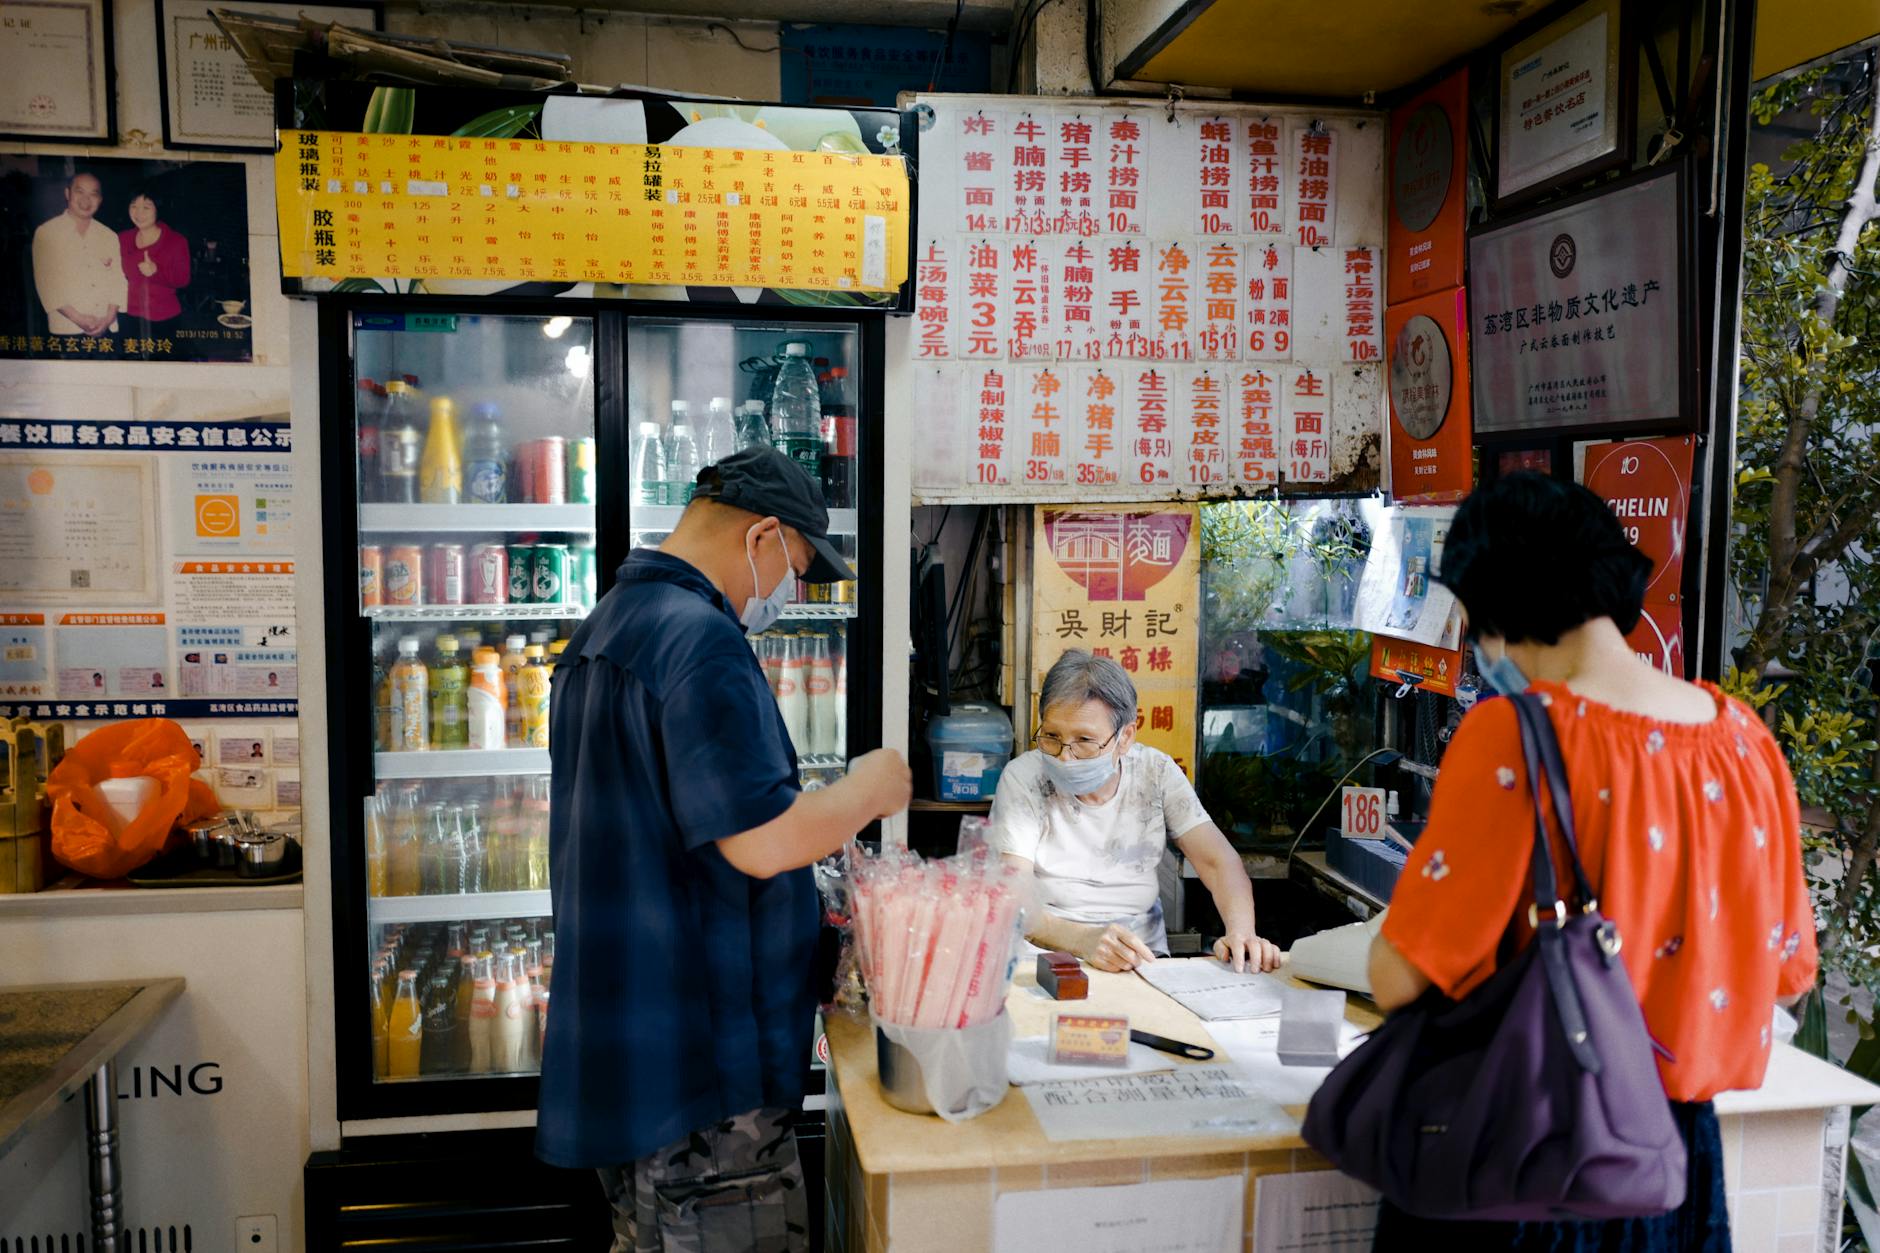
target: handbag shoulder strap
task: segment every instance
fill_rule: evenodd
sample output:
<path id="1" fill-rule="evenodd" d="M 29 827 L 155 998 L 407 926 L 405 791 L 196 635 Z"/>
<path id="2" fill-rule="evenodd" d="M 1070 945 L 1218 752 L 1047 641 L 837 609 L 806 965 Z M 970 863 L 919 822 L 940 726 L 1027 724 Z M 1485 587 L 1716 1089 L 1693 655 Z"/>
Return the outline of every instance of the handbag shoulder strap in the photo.
<path id="1" fill-rule="evenodd" d="M 1514 698 L 1520 720 L 1530 784 L 1538 820 L 1543 815 L 1543 800 L 1539 780 L 1544 772 L 1558 832 L 1567 852 L 1579 906 L 1583 909 L 1597 907 L 1597 898 L 1580 857 L 1570 789 L 1562 751 L 1544 700 L 1539 695 L 1524 693 Z M 1551 896 L 1539 906 L 1548 909 L 1555 898 Z"/>

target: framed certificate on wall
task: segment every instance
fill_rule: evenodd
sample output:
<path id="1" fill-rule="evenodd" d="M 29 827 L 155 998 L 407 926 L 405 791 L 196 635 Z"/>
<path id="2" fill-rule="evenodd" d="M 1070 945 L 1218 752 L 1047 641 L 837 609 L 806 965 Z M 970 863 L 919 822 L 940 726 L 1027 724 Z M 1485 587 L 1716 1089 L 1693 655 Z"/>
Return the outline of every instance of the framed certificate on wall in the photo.
<path id="1" fill-rule="evenodd" d="M 1495 197 L 1502 202 L 1530 197 L 1629 160 L 1632 143 L 1631 116 L 1635 90 L 1624 0 L 1589 0 L 1501 52 L 1498 88 Z"/>
<path id="2" fill-rule="evenodd" d="M 115 144 L 115 125 L 112 9 L 109 0 L 0 0 L 0 93 L 0 138 L 36 142 Z"/>
<path id="3" fill-rule="evenodd" d="M 240 53 L 209 16 L 220 0 L 157 0 L 158 51 L 162 96 L 163 143 L 167 148 L 273 152 L 275 145 L 273 99 L 254 79 Z M 377 30 L 382 9 L 376 2 L 345 5 L 258 3 L 241 0 L 240 11 Z"/>

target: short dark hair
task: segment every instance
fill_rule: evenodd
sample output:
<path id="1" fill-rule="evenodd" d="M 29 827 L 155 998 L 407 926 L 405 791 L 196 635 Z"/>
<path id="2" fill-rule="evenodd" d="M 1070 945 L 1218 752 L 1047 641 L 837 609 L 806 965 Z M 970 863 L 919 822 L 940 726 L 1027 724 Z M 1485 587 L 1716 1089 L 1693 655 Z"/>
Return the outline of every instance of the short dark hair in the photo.
<path id="1" fill-rule="evenodd" d="M 1456 513 L 1446 540 L 1439 579 L 1455 593 L 1467 612 L 1472 635 L 1499 637 L 1511 643 L 1555 644 L 1567 632 L 1597 618 L 1610 618 L 1621 632 L 1630 632 L 1639 621 L 1653 562 L 1632 545 L 1606 502 L 1585 487 L 1528 471 L 1505 476 L 1474 491 Z"/>
<path id="2" fill-rule="evenodd" d="M 138 199 L 145 199 L 151 202 L 153 206 L 160 208 L 161 202 L 156 194 L 146 186 L 138 186 L 125 201 L 126 206 Z"/>

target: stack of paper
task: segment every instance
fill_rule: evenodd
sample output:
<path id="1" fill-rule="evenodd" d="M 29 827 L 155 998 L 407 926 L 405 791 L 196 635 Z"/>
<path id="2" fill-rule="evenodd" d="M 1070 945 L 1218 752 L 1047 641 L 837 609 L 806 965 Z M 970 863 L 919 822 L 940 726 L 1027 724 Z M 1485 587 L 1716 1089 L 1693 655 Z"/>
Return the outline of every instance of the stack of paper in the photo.
<path id="1" fill-rule="evenodd" d="M 1286 984 L 1275 976 L 1253 972 L 1237 973 L 1231 967 L 1211 958 L 1163 959 L 1138 967 L 1138 974 L 1206 1022 L 1260 1018 L 1279 1014 L 1281 1007 L 1281 990 Z"/>

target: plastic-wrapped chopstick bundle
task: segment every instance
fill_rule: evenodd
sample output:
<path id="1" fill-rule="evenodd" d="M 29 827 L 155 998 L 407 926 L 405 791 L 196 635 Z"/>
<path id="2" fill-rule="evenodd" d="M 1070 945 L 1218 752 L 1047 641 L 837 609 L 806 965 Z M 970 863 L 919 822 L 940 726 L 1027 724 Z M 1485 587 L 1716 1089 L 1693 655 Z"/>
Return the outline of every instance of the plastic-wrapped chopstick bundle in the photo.
<path id="1" fill-rule="evenodd" d="M 848 857 L 853 889 L 853 931 L 874 1017 L 883 1022 L 928 1028 L 958 1028 L 978 1025 L 999 1016 L 1023 924 L 1026 882 L 980 851 L 930 863 L 897 848 L 873 856 L 853 846 Z"/>

